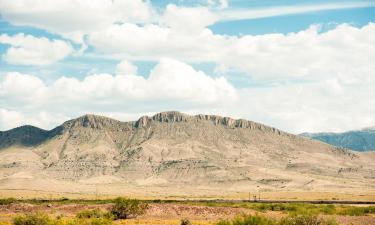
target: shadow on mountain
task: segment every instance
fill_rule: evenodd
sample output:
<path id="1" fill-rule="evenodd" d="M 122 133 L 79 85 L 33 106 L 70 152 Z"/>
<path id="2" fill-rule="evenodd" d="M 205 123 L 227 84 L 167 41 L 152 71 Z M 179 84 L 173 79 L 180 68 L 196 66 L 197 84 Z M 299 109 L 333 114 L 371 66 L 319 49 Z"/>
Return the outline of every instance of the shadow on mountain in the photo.
<path id="1" fill-rule="evenodd" d="M 1 132 L 0 130 L 0 149 L 12 146 L 34 147 L 39 145 L 51 138 L 52 138 L 60 133 L 62 129 L 61 127 L 57 127 L 50 131 L 45 130 L 29 125 L 18 127 L 7 131 Z"/>

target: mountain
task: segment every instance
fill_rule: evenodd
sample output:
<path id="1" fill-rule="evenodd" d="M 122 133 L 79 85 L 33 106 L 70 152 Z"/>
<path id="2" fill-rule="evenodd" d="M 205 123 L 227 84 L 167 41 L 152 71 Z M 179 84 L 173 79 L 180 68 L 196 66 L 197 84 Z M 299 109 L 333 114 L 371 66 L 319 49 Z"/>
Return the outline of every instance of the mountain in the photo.
<path id="1" fill-rule="evenodd" d="M 340 147 L 351 149 L 357 151 L 375 151 L 375 127 L 373 128 L 368 128 L 360 130 L 354 131 L 350 131 L 342 133 L 305 133 L 300 135 L 307 137 L 327 143 L 335 146 Z"/>
<path id="2" fill-rule="evenodd" d="M 375 153 L 360 153 L 336 147 L 311 139 L 290 134 L 268 126 L 247 120 L 209 115 L 198 115 L 192 116 L 177 112 L 162 112 L 151 117 L 143 116 L 136 121 L 124 122 L 101 116 L 87 115 L 68 121 L 50 131 L 28 126 L 21 127 L 0 133 L 0 190 L 29 190 L 58 193 L 98 193 L 111 195 L 118 194 L 136 194 L 142 196 L 221 196 L 252 191 L 332 191 L 375 190 Z"/>

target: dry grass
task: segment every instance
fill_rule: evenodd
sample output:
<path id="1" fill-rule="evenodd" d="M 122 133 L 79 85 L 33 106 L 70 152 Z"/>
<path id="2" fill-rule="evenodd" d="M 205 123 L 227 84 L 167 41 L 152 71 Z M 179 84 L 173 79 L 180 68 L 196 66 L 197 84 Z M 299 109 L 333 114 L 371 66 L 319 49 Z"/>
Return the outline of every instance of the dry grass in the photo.
<path id="1" fill-rule="evenodd" d="M 238 192 L 228 193 L 224 195 L 218 195 L 213 193 L 190 195 L 160 195 L 149 193 L 132 193 L 124 194 L 123 196 L 129 195 L 133 198 L 148 200 L 158 199 L 165 200 L 212 200 L 216 199 L 231 200 L 247 200 L 254 195 L 260 196 L 262 200 L 294 200 L 299 201 L 304 200 L 308 201 L 319 200 L 355 201 L 375 201 L 375 191 L 367 191 L 353 190 L 350 192 L 342 192 L 342 190 L 337 190 L 337 192 L 330 192 L 308 191 L 304 192 L 298 191 L 293 191 L 277 192 L 273 191 L 259 192 Z M 46 192 L 38 190 L 0 190 L 0 199 L 8 198 L 29 199 L 60 199 L 64 197 L 71 199 L 85 199 L 89 200 L 100 199 L 113 199 L 119 196 L 118 195 L 102 194 L 97 195 L 94 193 L 83 193 L 61 192 Z"/>

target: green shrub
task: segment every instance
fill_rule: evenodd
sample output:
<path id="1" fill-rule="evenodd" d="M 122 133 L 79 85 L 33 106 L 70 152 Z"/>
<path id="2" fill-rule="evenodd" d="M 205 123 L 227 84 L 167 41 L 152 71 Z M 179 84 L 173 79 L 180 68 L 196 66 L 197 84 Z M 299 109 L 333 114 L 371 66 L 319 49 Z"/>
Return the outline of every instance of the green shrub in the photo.
<path id="1" fill-rule="evenodd" d="M 0 199 L 0 205 L 8 205 L 12 203 L 15 203 L 17 200 L 14 198 L 8 198 L 4 199 Z"/>
<path id="2" fill-rule="evenodd" d="M 246 216 L 242 218 L 237 218 L 231 223 L 234 225 L 272 225 L 276 223 L 274 221 L 267 218 L 263 216 L 256 215 L 254 216 Z"/>
<path id="3" fill-rule="evenodd" d="M 17 215 L 13 220 L 13 225 L 50 225 L 52 224 L 52 220 L 50 219 L 48 215 L 40 213 L 37 213 L 33 214 Z"/>
<path id="4" fill-rule="evenodd" d="M 147 204 L 135 199 L 128 199 L 119 197 L 114 200 L 114 204 L 111 210 L 111 212 L 114 217 L 114 219 L 126 219 L 132 217 L 136 217 L 136 216 L 144 214 L 145 211 L 148 206 Z"/>
<path id="5" fill-rule="evenodd" d="M 186 219 L 182 219 L 180 225 L 192 225 L 192 224 L 189 220 L 185 218 Z"/>
<path id="6" fill-rule="evenodd" d="M 323 214 L 332 215 L 336 213 L 336 206 L 332 204 L 328 205 L 325 205 L 321 206 L 321 211 Z"/>
<path id="7" fill-rule="evenodd" d="M 287 216 L 288 217 L 282 219 L 279 221 L 279 225 L 338 225 L 338 224 L 334 219 L 330 219 L 326 220 L 321 218 L 316 215 L 310 214 L 306 213 L 308 214 L 298 214 Z"/>
<path id="8" fill-rule="evenodd" d="M 84 218 L 88 219 L 95 218 L 102 218 L 113 219 L 113 215 L 111 213 L 102 211 L 99 209 L 94 209 L 92 210 L 84 210 L 80 212 L 76 215 L 76 217 L 82 219 Z"/>
<path id="9" fill-rule="evenodd" d="M 344 215 L 357 216 L 361 216 L 371 214 L 375 214 L 375 206 L 361 207 L 355 207 L 349 206 L 351 207 L 345 207 L 340 210 L 338 214 Z"/>

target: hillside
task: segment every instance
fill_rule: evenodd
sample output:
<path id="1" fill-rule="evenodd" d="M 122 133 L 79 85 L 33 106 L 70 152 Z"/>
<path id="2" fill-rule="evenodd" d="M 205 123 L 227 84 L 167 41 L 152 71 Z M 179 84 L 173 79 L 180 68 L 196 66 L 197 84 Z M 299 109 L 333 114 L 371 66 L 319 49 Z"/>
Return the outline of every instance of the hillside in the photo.
<path id="1" fill-rule="evenodd" d="M 366 129 L 358 130 L 354 131 L 350 131 L 342 133 L 304 133 L 300 135 L 307 137 L 327 143 L 335 146 L 340 147 L 351 149 L 357 151 L 375 151 L 375 128 L 368 128 Z"/>
<path id="2" fill-rule="evenodd" d="M 101 116 L 87 115 L 66 122 L 50 131 L 25 126 L 0 133 L 0 190 L 14 189 L 41 190 L 48 192 L 66 192 L 93 193 L 98 191 L 99 184 L 101 193 L 110 194 L 136 193 L 142 195 L 216 195 L 254 191 L 330 191 L 375 190 L 375 155 L 371 153 L 358 153 L 328 145 L 320 142 L 297 136 L 252 121 L 209 115 L 200 115 L 192 116 L 176 112 L 163 112 L 150 117 L 145 116 L 136 121 L 123 122 Z"/>

